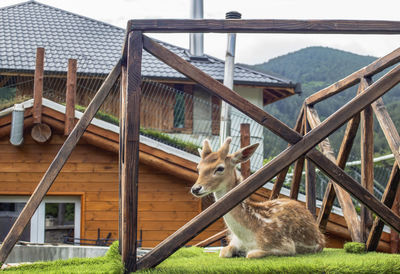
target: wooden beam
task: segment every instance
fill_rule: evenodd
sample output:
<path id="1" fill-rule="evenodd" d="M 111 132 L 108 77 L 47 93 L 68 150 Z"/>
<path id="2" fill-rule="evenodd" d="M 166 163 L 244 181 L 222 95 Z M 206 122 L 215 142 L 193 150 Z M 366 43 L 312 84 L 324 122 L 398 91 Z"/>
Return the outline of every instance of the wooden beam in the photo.
<path id="1" fill-rule="evenodd" d="M 361 113 L 361 185 L 373 194 L 374 190 L 374 166 L 373 159 L 374 153 L 373 130 L 373 111 L 371 106 L 367 106 Z M 372 225 L 372 215 L 370 211 L 363 205 L 361 205 L 360 221 L 362 242 L 366 242 L 368 237 L 369 231 Z M 371 78 L 362 78 L 360 82 L 360 87 L 363 87 L 363 90 L 371 84 Z"/>
<path id="2" fill-rule="evenodd" d="M 214 235 L 196 244 L 195 246 L 202 247 L 206 247 L 226 237 L 230 230 L 226 229 L 222 231 L 217 233 Z"/>
<path id="3" fill-rule="evenodd" d="M 397 189 L 398 189 L 400 178 L 400 172 L 399 167 L 396 162 L 393 166 L 391 174 L 383 195 L 381 200 L 383 204 L 390 208 L 392 207 L 395 199 Z M 374 221 L 366 243 L 366 247 L 367 251 L 375 251 L 378 246 L 379 241 L 384 227 L 384 222 L 380 218 L 376 217 Z"/>
<path id="4" fill-rule="evenodd" d="M 357 96 L 328 118 L 294 145 L 284 151 L 263 167 L 217 201 L 162 242 L 150 252 L 138 261 L 138 269 L 153 267 L 157 265 L 183 245 L 190 240 L 249 196 L 271 179 L 301 156 L 308 152 L 307 157 L 310 159 L 331 178 L 338 182 L 342 187 L 353 195 L 362 203 L 366 205 L 392 227 L 400 232 L 400 218 L 368 192 L 341 169 L 328 159 L 320 152 L 312 148 L 352 117 L 363 109 L 372 102 L 381 96 L 398 83 L 400 82 L 400 66 L 397 66 L 372 85 L 363 93 Z M 180 69 L 184 69 L 188 65 L 182 61 Z M 210 81 L 210 77 L 206 77 L 206 81 Z M 290 130 L 291 134 L 296 134 L 294 131 Z"/>
<path id="5" fill-rule="evenodd" d="M 120 60 L 118 62 L 111 72 L 94 97 L 81 118 L 60 149 L 27 203 L 4 240 L 0 248 L 0 263 L 4 263 L 15 244 L 18 240 L 29 221 L 51 186 L 72 152 L 76 145 L 110 91 L 115 82 L 119 76 L 121 67 Z"/>
<path id="6" fill-rule="evenodd" d="M 387 55 L 376 60 L 369 65 L 353 73 L 341 80 L 319 91 L 308 97 L 305 101 L 307 105 L 313 105 L 338 93 L 358 83 L 362 77 L 370 77 L 399 62 L 400 60 L 400 47 L 392 52 Z"/>
<path id="7" fill-rule="evenodd" d="M 390 241 L 391 253 L 397 254 L 400 253 L 400 244 L 399 233 L 392 229 L 391 230 L 390 237 Z M 392 209 L 395 213 L 395 214 L 400 215 L 400 188 L 399 190 L 398 188 L 397 193 Z"/>
<path id="8" fill-rule="evenodd" d="M 284 182 L 286 178 L 289 167 L 287 167 L 278 175 L 276 180 L 273 186 L 270 197 L 270 200 L 278 198 L 282 187 Z M 303 125 L 304 105 L 303 105 L 301 109 L 295 124 L 294 130 L 302 135 L 304 127 Z M 290 146 L 290 145 L 291 144 L 287 145 Z"/>
<path id="9" fill-rule="evenodd" d="M 124 165 L 124 150 L 120 148 L 124 142 L 125 130 L 125 112 L 126 98 L 127 80 L 127 76 L 126 57 L 121 67 L 121 73 L 120 96 L 120 108 L 119 117 L 120 121 L 119 126 L 120 131 L 119 134 L 119 146 L 118 150 L 119 156 L 119 211 L 119 253 L 122 254 L 122 248 L 123 244 L 122 235 L 122 226 L 123 214 L 122 216 L 123 208 L 122 197 L 123 189 L 122 178 L 125 178 L 125 175 L 123 175 L 123 171 L 125 170 Z"/>
<path id="10" fill-rule="evenodd" d="M 308 159 L 306 159 L 305 162 L 305 181 L 306 203 L 306 207 L 310 212 L 313 216 L 315 219 L 316 215 L 316 176 L 315 167 L 312 162 Z M 306 135 L 311 129 L 310 123 L 308 121 L 307 113 L 309 108 L 305 107 L 304 109 L 305 115 L 304 114 L 305 119 L 304 126 L 304 131 Z"/>
<path id="11" fill-rule="evenodd" d="M 65 123 L 64 134 L 67 135 L 71 133 L 74 126 L 75 118 L 75 109 L 76 93 L 77 71 L 77 60 L 75 59 L 69 59 L 68 62 L 67 83 L 65 84 L 67 85 L 66 90 L 66 102 Z"/>
<path id="12" fill-rule="evenodd" d="M 125 273 L 130 273 L 137 270 L 137 266 L 136 262 L 137 258 L 137 220 L 138 198 L 139 148 L 140 122 L 140 107 L 141 81 L 142 43 L 142 33 L 135 31 L 130 33 L 129 32 L 127 54 L 127 75 L 126 96 L 126 101 L 123 107 L 124 116 L 121 116 L 124 127 L 124 131 L 123 141 L 120 148 L 123 152 L 122 189 L 122 249 L 122 258 L 125 268 Z"/>
<path id="13" fill-rule="evenodd" d="M 394 21 L 360 20 L 285 20 L 279 19 L 233 20 L 223 20 L 207 19 L 203 20 L 193 19 L 152 19 L 148 20 L 130 20 L 130 31 L 137 30 L 145 32 L 153 32 L 162 33 L 167 32 L 178 33 L 193 32 L 207 33 L 211 32 L 222 33 L 286 33 L 331 34 L 337 33 L 342 34 L 400 34 L 400 21 Z"/>
<path id="14" fill-rule="evenodd" d="M 227 102 L 236 108 L 241 110 L 245 114 L 254 120 L 267 128 L 293 145 L 301 139 L 301 135 L 295 132 L 289 127 L 277 119 L 240 96 L 240 95 L 228 88 L 218 81 L 212 78 L 207 74 L 151 39 L 143 35 L 143 43 L 144 49 L 165 63 L 199 84 L 214 95 Z"/>
<path id="15" fill-rule="evenodd" d="M 42 103 L 43 91 L 44 66 L 44 58 L 45 52 L 44 48 L 42 48 L 38 47 L 36 51 L 36 64 L 34 78 L 33 98 L 34 100 L 33 111 L 33 115 L 34 123 L 36 124 L 40 124 L 41 122 Z"/>
<path id="16" fill-rule="evenodd" d="M 244 124 L 240 124 L 240 136 L 241 148 L 245 147 L 250 145 L 250 124 L 246 123 L 242 123 Z M 243 178 L 244 179 L 245 179 L 250 176 L 250 160 L 247 161 L 241 164 L 241 174 Z"/>
<path id="17" fill-rule="evenodd" d="M 346 221 L 347 227 L 351 236 L 352 241 L 360 242 L 361 240 L 360 223 L 358 219 L 358 215 L 354 206 L 350 195 L 333 181 L 330 180 L 327 187 L 327 192 L 326 190 L 325 195 L 337 195 L 338 200 L 343 212 L 344 217 Z M 345 161 L 340 159 L 336 160 L 334 154 L 333 150 L 331 146 L 328 138 L 327 138 L 321 142 L 319 146 L 322 153 L 331 161 L 337 163 L 339 167 L 343 169 L 345 166 Z M 326 227 L 326 223 L 328 222 L 329 214 L 333 205 L 334 197 L 324 197 L 323 205 L 317 220 L 320 224 L 323 215 L 325 219 L 324 222 L 323 232 Z M 309 106 L 306 108 L 307 112 L 307 117 L 310 124 L 313 129 L 321 124 L 317 111 L 314 107 Z M 328 199 L 332 203 L 330 206 L 329 211 L 324 214 L 323 211 L 326 206 L 324 206 L 324 201 L 329 201 L 324 199 Z M 346 155 L 340 154 L 342 158 Z M 346 159 L 351 151 L 349 150 Z M 355 137 L 356 133 L 355 131 L 354 135 Z"/>

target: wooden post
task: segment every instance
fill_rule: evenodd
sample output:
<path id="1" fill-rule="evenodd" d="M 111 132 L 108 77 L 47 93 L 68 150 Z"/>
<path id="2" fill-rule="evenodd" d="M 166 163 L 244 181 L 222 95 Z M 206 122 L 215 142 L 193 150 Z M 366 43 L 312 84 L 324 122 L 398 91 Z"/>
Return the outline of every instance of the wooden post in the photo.
<path id="1" fill-rule="evenodd" d="M 123 107 L 122 125 L 124 123 L 125 130 L 121 147 L 124 159 L 122 169 L 122 256 L 122 260 L 124 264 L 126 274 L 137 270 L 137 266 L 136 262 L 137 256 L 137 217 L 138 195 L 139 147 L 140 115 L 141 72 L 142 50 L 142 32 L 132 31 L 128 37 L 127 68 L 126 101 Z"/>
<path id="2" fill-rule="evenodd" d="M 361 113 L 361 185 L 366 188 L 369 192 L 373 194 L 374 178 L 373 169 L 374 171 L 373 154 L 374 147 L 373 138 L 373 111 L 371 106 L 367 106 Z M 366 242 L 368 235 L 370 229 L 372 225 L 372 215 L 364 205 L 361 205 L 361 215 L 360 213 L 361 221 L 360 223 L 361 227 L 361 237 L 362 242 Z M 364 86 L 364 89 L 370 85 L 371 79 L 362 78 L 359 86 Z"/>
<path id="3" fill-rule="evenodd" d="M 357 213 L 353 204 L 351 197 L 347 192 L 337 185 L 337 182 L 330 180 L 327 187 L 327 192 L 324 194 L 332 195 L 332 193 L 337 194 L 337 197 L 343 212 L 344 217 L 349 231 L 353 241 L 361 242 L 360 224 Z M 338 159 L 336 160 L 328 138 L 325 138 L 319 145 L 321 152 L 329 159 L 334 162 L 342 168 L 344 168 L 345 164 L 343 160 L 344 154 L 339 155 Z M 306 108 L 307 112 L 306 115 L 310 124 L 313 129 L 317 128 L 321 123 L 317 112 L 314 107 L 310 106 Z M 321 221 L 320 217 L 325 216 L 327 219 L 330 215 L 323 215 L 319 214 L 318 219 L 319 223 Z M 324 208 L 323 206 L 321 212 L 323 212 Z M 330 198 L 325 196 L 324 196 L 324 198 Z M 327 222 L 328 220 L 324 220 Z M 332 204 L 333 206 L 333 199 Z"/>
<path id="4" fill-rule="evenodd" d="M 36 64 L 34 78 L 34 84 L 33 97 L 34 101 L 33 112 L 33 120 L 35 124 L 41 124 L 42 106 L 43 89 L 44 67 L 44 62 L 45 50 L 46 49 L 38 47 L 36 53 Z"/>
<path id="5" fill-rule="evenodd" d="M 77 60 L 75 59 L 69 59 L 68 61 L 68 65 L 66 93 L 66 102 L 65 123 L 64 134 L 69 135 L 74 127 L 75 115 L 76 90 L 77 72 Z"/>
<path id="6" fill-rule="evenodd" d="M 313 216 L 315 219 L 316 215 L 316 178 L 315 167 L 313 163 L 308 159 L 306 159 L 305 162 L 305 175 L 306 197 L 306 206 L 307 208 Z M 306 135 L 311 129 L 307 117 L 307 107 L 303 110 L 305 111 L 304 118 L 305 116 L 304 131 Z"/>
<path id="7" fill-rule="evenodd" d="M 390 208 L 393 206 L 396 194 L 396 192 L 400 190 L 399 186 L 400 176 L 400 172 L 398 164 L 394 163 L 390 177 L 384 192 L 382 196 L 381 200 L 383 204 Z M 379 241 L 384 227 L 384 222 L 380 218 L 376 217 L 374 221 L 373 225 L 366 244 L 366 251 L 375 251 L 378 246 Z"/>
<path id="8" fill-rule="evenodd" d="M 87 108 L 82 117 L 77 124 L 62 146 L 52 162 L 38 185 L 4 240 L 0 248 L 0 263 L 4 263 L 15 244 L 17 242 L 26 226 L 56 178 L 59 173 L 71 154 L 73 150 L 103 102 L 109 93 L 112 87 L 119 76 L 121 67 L 121 61 L 119 60 L 104 82 Z"/>
<path id="9" fill-rule="evenodd" d="M 398 254 L 396 253 L 400 253 L 400 248 L 399 233 L 397 232 L 393 229 L 391 229 L 391 236 L 390 241 L 391 253 Z M 393 205 L 392 209 L 394 213 L 400 216 L 400 188 L 398 188 L 397 191 L 396 197 L 394 202 Z"/>
<path id="10" fill-rule="evenodd" d="M 124 164 L 124 148 L 125 124 L 126 118 L 125 114 L 126 106 L 125 108 L 126 103 L 127 73 L 126 60 L 123 61 L 125 62 L 121 67 L 121 72 L 120 95 L 120 112 L 119 110 L 120 117 L 120 121 L 119 125 L 120 129 L 119 142 L 119 253 L 122 254 L 122 245 L 123 247 L 122 232 L 123 217 L 122 213 L 123 211 L 122 194 L 124 191 L 122 181 L 125 176 L 123 173 L 125 171 Z"/>
<path id="11" fill-rule="evenodd" d="M 250 124 L 246 123 L 242 123 L 240 126 L 240 134 L 241 148 L 245 147 L 250 145 Z M 250 160 L 247 161 L 241 164 L 241 174 L 243 178 L 244 179 L 245 179 L 250 176 Z"/>

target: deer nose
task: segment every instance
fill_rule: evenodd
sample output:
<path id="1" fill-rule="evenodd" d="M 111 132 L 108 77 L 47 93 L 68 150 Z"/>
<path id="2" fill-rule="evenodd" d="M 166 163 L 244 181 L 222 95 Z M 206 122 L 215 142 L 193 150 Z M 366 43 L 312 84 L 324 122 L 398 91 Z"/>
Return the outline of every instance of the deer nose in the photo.
<path id="1" fill-rule="evenodd" d="M 192 194 L 197 195 L 199 194 L 202 189 L 202 186 L 196 186 L 196 185 L 192 187 L 191 190 Z"/>

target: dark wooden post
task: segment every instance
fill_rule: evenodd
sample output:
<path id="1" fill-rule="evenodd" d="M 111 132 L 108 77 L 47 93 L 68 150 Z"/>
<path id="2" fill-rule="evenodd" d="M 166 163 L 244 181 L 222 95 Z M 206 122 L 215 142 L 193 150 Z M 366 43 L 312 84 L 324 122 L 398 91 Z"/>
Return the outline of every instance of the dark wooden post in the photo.
<path id="1" fill-rule="evenodd" d="M 391 253 L 396 253 L 394 254 L 400 253 L 400 248 L 399 233 L 397 232 L 392 228 L 391 231 L 390 245 L 391 249 Z M 399 189 L 398 187 L 396 196 L 392 209 L 395 214 L 400 215 L 400 187 Z"/>
<path id="2" fill-rule="evenodd" d="M 250 145 L 250 124 L 246 123 L 244 123 L 240 125 L 240 134 L 241 148 L 245 147 L 249 145 Z M 245 179 L 250 176 L 250 160 L 246 161 L 248 162 L 241 163 L 241 174 L 243 178 L 244 179 Z"/>
<path id="3" fill-rule="evenodd" d="M 373 194 L 374 176 L 373 169 L 374 171 L 373 154 L 374 147 L 373 140 L 373 111 L 371 106 L 367 106 L 361 113 L 361 185 L 366 188 L 369 192 Z M 367 240 L 369 231 L 372 225 L 372 215 L 370 211 L 363 205 L 361 205 L 361 212 L 360 216 L 361 218 L 360 227 L 361 232 L 362 242 L 366 242 Z M 364 86 L 364 89 L 369 86 L 370 79 L 361 78 L 360 86 Z"/>
<path id="4" fill-rule="evenodd" d="M 125 266 L 125 272 L 129 273 L 137 269 L 136 259 L 137 237 L 137 222 L 138 190 L 139 144 L 140 116 L 141 70 L 142 51 L 143 45 L 141 32 L 134 31 L 129 34 L 128 41 L 127 64 L 127 76 L 126 101 L 123 108 L 122 124 L 126 127 L 120 149 L 123 149 L 124 164 L 122 167 L 122 252 L 122 259 Z"/>
<path id="5" fill-rule="evenodd" d="M 76 90 L 77 72 L 77 60 L 75 59 L 69 59 L 68 62 L 67 83 L 66 90 L 66 109 L 65 116 L 64 133 L 65 135 L 69 135 L 74 127 L 75 115 Z"/>
<path id="6" fill-rule="evenodd" d="M 44 69 L 44 60 L 45 52 L 44 48 L 37 48 L 36 55 L 36 64 L 34 78 L 34 84 L 33 97 L 34 101 L 33 112 L 33 122 L 36 124 L 41 124 L 42 106 L 43 87 Z"/>
<path id="7" fill-rule="evenodd" d="M 313 163 L 308 159 L 306 159 L 305 162 L 305 175 L 306 197 L 306 206 L 313 216 L 316 217 L 316 178 L 315 167 Z M 305 116 L 304 131 L 306 135 L 311 129 L 310 125 L 307 118 L 307 107 L 303 110 L 305 111 L 304 118 Z"/>

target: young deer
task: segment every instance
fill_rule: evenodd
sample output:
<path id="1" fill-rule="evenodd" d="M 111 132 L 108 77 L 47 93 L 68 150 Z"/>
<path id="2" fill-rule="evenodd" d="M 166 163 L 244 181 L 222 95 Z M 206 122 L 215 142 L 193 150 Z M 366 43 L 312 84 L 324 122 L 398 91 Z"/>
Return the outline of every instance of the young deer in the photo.
<path id="1" fill-rule="evenodd" d="M 220 257 L 246 256 L 248 258 L 258 258 L 270 255 L 294 255 L 298 253 L 313 253 L 322 251 L 325 243 L 324 236 L 320 231 L 311 213 L 299 202 L 288 199 L 279 199 L 262 202 L 257 202 L 247 199 L 234 208 L 224 216 L 224 220 L 230 232 L 230 244 L 221 250 Z M 198 166 L 199 176 L 196 182 L 191 189 L 193 195 L 200 197 L 213 193 L 217 200 L 243 181 L 236 165 L 249 159 L 257 148 L 258 144 L 247 146 L 232 154 L 228 155 L 231 138 L 228 138 L 218 151 L 212 152 L 208 139 L 203 142 L 203 148 L 200 152 L 201 159 Z"/>

